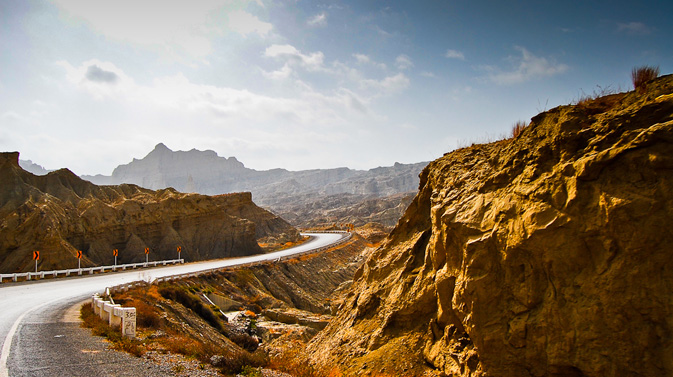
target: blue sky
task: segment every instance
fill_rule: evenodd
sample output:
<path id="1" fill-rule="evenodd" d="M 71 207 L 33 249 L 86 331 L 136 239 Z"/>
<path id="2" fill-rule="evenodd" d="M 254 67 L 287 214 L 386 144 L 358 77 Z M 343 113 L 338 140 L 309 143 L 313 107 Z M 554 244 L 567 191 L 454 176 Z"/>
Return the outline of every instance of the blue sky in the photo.
<path id="1" fill-rule="evenodd" d="M 630 91 L 630 70 L 637 65 L 658 65 L 663 75 L 673 71 L 673 4 L 669 1 L 623 2 L 619 1 L 567 2 L 527 1 L 332 1 L 167 1 L 1 0 L 0 9 L 0 151 L 20 151 L 22 157 L 51 169 L 67 167 L 79 174 L 108 174 L 118 165 L 144 156 L 160 141 L 173 150 L 210 149 L 225 157 L 234 156 L 251 168 L 264 169 L 280 167 L 294 170 L 345 166 L 361 169 L 432 160 L 459 146 L 506 136 L 514 123 L 602 88 Z"/>

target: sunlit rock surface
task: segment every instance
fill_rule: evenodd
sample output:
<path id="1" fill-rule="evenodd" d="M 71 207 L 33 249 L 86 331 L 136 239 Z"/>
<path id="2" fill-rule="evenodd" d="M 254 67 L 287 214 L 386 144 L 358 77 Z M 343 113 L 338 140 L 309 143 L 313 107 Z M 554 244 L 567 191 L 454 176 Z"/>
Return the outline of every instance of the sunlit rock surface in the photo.
<path id="1" fill-rule="evenodd" d="M 457 150 L 431 163 L 421 174 L 420 191 L 384 245 L 374 252 L 356 274 L 352 289 L 332 323 L 313 340 L 309 348 L 313 363 L 339 366 L 347 374 L 479 376 L 673 376 L 673 226 L 673 77 L 667 76 L 649 84 L 647 90 L 583 101 L 575 106 L 561 106 L 536 116 L 519 137 Z"/>

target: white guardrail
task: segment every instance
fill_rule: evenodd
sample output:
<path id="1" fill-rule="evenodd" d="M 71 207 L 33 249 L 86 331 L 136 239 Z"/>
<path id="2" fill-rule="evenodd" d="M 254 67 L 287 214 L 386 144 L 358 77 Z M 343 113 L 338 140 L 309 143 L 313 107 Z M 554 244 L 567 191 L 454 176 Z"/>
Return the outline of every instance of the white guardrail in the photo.
<path id="1" fill-rule="evenodd" d="M 114 271 L 139 268 L 154 267 L 160 265 L 164 266 L 170 264 L 184 263 L 184 259 L 174 259 L 172 260 L 168 260 L 145 262 L 108 266 L 103 266 L 83 268 L 79 268 L 62 270 L 45 271 L 5 274 L 0 274 L 0 284 L 6 279 L 10 279 L 14 282 L 18 281 L 18 278 L 25 278 L 25 280 L 30 280 L 34 278 L 44 279 L 46 277 L 53 277 L 64 276 L 89 274 L 90 275 L 96 272 L 102 273 L 108 271 Z"/>

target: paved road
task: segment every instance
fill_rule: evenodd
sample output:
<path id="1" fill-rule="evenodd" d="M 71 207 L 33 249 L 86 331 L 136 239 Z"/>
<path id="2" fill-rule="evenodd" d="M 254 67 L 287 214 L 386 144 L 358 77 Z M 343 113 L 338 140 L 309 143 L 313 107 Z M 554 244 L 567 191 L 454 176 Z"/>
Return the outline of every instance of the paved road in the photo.
<path id="1" fill-rule="evenodd" d="M 57 279 L 8 284 L 3 283 L 0 287 L 0 339 L 2 343 L 0 347 L 0 377 L 4 377 L 16 374 L 8 370 L 8 360 L 14 351 L 12 346 L 14 337 L 27 320 L 35 323 L 37 317 L 43 316 L 55 308 L 62 307 L 64 302 L 73 303 L 83 300 L 97 292 L 101 292 L 107 287 L 139 280 L 150 280 L 155 278 L 210 269 L 237 265 L 260 261 L 271 260 L 319 248 L 336 242 L 342 238 L 344 234 L 320 233 L 304 233 L 312 237 L 309 241 L 296 247 L 268 254 L 255 255 L 247 257 L 224 259 L 199 262 L 175 266 L 159 267 L 150 269 Z"/>

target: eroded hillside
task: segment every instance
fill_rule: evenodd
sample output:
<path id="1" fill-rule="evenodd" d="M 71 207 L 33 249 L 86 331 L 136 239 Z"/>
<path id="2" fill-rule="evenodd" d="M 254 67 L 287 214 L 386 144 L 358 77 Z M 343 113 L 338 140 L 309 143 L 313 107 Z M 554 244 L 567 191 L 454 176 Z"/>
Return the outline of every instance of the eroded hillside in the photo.
<path id="1" fill-rule="evenodd" d="M 251 254 L 263 252 L 256 241 L 261 238 L 288 241 L 299 240 L 298 231 L 280 218 L 256 206 L 252 201 L 251 193 L 243 193 L 213 196 L 180 193 L 172 189 L 153 191 L 133 185 L 97 186 L 81 179 L 66 169 L 52 172 L 44 176 L 36 176 L 21 169 L 18 164 L 19 153 L 0 153 L 0 272 L 7 273 L 32 269 L 32 250 L 40 250 L 39 268 L 43 270 L 77 267 L 76 251 L 83 250 L 82 266 L 110 265 L 114 262 L 113 249 L 119 249 L 118 264 L 145 261 L 144 249 L 149 246 L 152 260 L 177 258 L 176 248 L 181 245 L 183 258 L 190 261 Z"/>
<path id="2" fill-rule="evenodd" d="M 315 365 L 337 365 L 345 375 L 542 376 L 673 375 L 673 270 L 668 268 L 672 255 L 673 233 L 669 224 L 673 221 L 673 76 L 667 76 L 649 84 L 647 90 L 585 100 L 574 106 L 562 106 L 540 114 L 515 138 L 456 150 L 431 163 L 422 173 L 420 191 L 385 243 L 373 253 L 355 275 L 353 287 L 334 320 L 309 344 L 309 356 Z"/>

